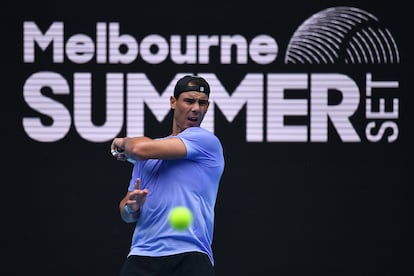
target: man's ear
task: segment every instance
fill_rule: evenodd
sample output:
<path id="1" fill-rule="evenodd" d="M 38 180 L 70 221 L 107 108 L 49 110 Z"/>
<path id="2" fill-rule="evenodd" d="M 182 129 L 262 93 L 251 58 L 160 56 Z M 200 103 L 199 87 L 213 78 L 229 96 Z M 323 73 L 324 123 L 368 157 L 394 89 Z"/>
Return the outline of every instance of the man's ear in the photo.
<path id="1" fill-rule="evenodd" d="M 176 101 L 177 101 L 175 97 L 174 96 L 170 96 L 170 105 L 171 109 L 175 109 L 176 105 Z"/>

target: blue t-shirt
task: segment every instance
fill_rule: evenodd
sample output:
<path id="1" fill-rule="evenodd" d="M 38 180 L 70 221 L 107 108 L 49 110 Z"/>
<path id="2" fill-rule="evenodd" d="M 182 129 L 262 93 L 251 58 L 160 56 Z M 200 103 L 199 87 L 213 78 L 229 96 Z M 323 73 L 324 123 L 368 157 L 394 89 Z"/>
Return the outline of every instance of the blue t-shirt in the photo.
<path id="1" fill-rule="evenodd" d="M 152 159 L 139 161 L 135 163 L 130 181 L 129 190 L 133 189 L 137 178 L 141 179 L 140 189 L 148 188 L 149 192 L 145 203 L 141 208 L 141 212 L 135 227 L 129 255 L 163 256 L 192 251 L 205 252 L 214 266 L 214 261 L 211 247 L 213 235 L 214 221 L 214 209 L 220 181 L 224 168 L 224 159 L 222 145 L 218 138 L 211 132 L 200 127 L 190 127 L 177 135 L 164 138 L 178 137 L 184 142 L 187 152 L 187 156 L 181 159 L 167 160 Z M 172 229 L 167 218 L 171 209 L 178 206 L 187 206 L 193 214 L 193 222 L 190 228 L 184 231 L 179 231 Z"/>

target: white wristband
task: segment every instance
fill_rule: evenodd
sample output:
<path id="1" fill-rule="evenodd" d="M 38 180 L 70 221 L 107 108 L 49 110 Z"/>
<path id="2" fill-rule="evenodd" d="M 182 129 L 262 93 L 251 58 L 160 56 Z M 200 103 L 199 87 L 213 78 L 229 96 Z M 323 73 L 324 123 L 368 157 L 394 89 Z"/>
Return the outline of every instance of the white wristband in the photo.
<path id="1" fill-rule="evenodd" d="M 131 210 L 127 204 L 126 204 L 124 208 L 127 213 L 130 214 L 136 213 L 137 212 L 132 210 L 132 208 Z"/>

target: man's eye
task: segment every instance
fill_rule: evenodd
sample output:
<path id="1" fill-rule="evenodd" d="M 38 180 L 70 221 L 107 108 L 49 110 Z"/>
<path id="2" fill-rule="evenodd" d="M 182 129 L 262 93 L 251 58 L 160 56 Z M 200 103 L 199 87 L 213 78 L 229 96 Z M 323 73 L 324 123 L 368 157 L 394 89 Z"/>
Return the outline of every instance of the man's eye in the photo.
<path id="1" fill-rule="evenodd" d="M 184 103 L 185 102 L 189 104 L 193 104 L 198 101 L 198 102 L 200 106 L 204 106 L 208 105 L 208 100 L 202 100 L 188 99 L 184 99 Z"/>
<path id="2" fill-rule="evenodd" d="M 191 104 L 195 103 L 195 100 L 191 99 L 184 99 L 184 101 Z"/>

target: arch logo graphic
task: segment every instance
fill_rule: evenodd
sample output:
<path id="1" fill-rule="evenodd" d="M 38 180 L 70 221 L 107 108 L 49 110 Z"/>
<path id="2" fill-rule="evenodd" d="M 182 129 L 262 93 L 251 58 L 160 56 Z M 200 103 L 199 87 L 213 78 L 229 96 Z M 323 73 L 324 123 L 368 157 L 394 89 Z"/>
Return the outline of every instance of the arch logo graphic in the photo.
<path id="1" fill-rule="evenodd" d="M 380 25 L 379 20 L 373 15 L 361 9 L 346 7 L 337 7 L 324 10 L 312 16 L 301 25 L 294 34 L 289 42 L 285 58 L 285 63 L 302 64 L 333 64 L 337 63 L 354 64 L 388 64 L 399 63 L 399 55 L 398 48 L 394 39 L 389 30 Z"/>

